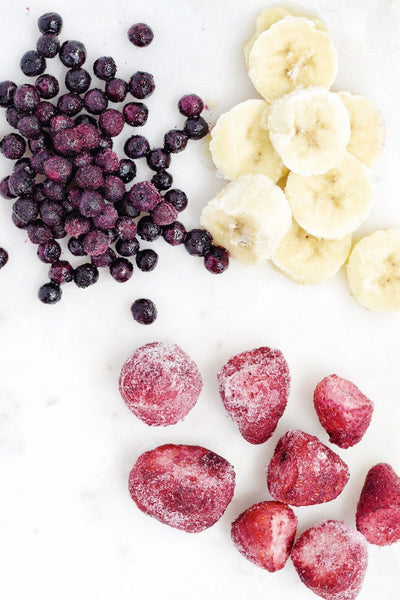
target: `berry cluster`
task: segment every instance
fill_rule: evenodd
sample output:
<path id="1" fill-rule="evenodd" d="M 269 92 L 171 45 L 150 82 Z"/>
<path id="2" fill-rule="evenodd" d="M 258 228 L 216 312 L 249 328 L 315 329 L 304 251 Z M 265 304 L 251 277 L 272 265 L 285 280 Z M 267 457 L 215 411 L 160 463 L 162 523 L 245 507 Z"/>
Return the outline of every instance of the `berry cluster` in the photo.
<path id="1" fill-rule="evenodd" d="M 117 77 L 117 67 L 112 57 L 100 57 L 93 63 L 93 73 L 104 85 L 92 85 L 92 76 L 84 66 L 87 50 L 81 41 L 68 40 L 61 44 L 58 37 L 62 28 L 62 17 L 56 13 L 46 13 L 37 20 L 41 34 L 35 49 L 25 53 L 20 62 L 21 71 L 28 77 L 36 77 L 35 82 L 18 85 L 11 81 L 1 81 L 0 86 L 0 106 L 6 108 L 6 120 L 18 132 L 6 134 L 0 142 L 0 150 L 5 157 L 15 161 L 12 173 L 0 182 L 0 192 L 3 197 L 14 200 L 12 218 L 16 227 L 27 230 L 29 241 L 38 246 L 37 253 L 40 260 L 50 264 L 49 279 L 39 290 L 39 300 L 50 305 L 61 299 L 61 284 L 73 281 L 78 287 L 85 288 L 98 281 L 99 269 L 106 267 L 117 282 L 126 282 L 133 274 L 132 256 L 141 271 L 151 271 L 157 266 L 158 256 L 153 249 L 142 249 L 140 240 L 150 242 L 162 236 L 171 246 L 183 244 L 190 254 L 204 257 L 205 267 L 213 273 L 220 273 L 228 267 L 228 254 L 225 249 L 213 246 L 210 234 L 201 228 L 187 231 L 177 215 L 187 207 L 188 199 L 183 191 L 171 188 L 174 177 L 167 171 L 173 154 L 184 150 L 189 140 L 202 139 L 210 129 L 201 114 L 204 102 L 195 94 L 185 95 L 178 103 L 179 112 L 187 118 L 182 129 L 172 129 L 165 134 L 163 147 L 151 148 L 147 138 L 136 133 L 129 136 L 124 145 L 125 158 L 120 159 L 113 150 L 113 139 L 118 136 L 126 125 L 135 128 L 144 126 L 148 117 L 148 109 L 144 101 L 155 89 L 154 77 L 148 72 L 136 71 L 127 82 Z M 140 323 L 152 323 L 158 313 L 150 300 L 140 298 L 131 307 L 133 317 Z M 128 38 L 137 47 L 145 47 L 153 40 L 153 33 L 147 25 L 138 22 L 129 29 Z M 57 56 L 66 68 L 65 83 L 68 93 L 59 95 L 60 85 L 56 77 L 46 73 L 46 60 Z M 127 188 L 136 176 L 136 159 L 144 158 L 154 174 L 149 181 L 140 181 Z M 90 258 L 74 268 L 69 261 L 61 259 L 62 248 L 58 240 L 65 238 L 70 255 Z M 119 109 L 110 107 L 109 103 L 123 103 L 129 93 L 134 98 Z"/>

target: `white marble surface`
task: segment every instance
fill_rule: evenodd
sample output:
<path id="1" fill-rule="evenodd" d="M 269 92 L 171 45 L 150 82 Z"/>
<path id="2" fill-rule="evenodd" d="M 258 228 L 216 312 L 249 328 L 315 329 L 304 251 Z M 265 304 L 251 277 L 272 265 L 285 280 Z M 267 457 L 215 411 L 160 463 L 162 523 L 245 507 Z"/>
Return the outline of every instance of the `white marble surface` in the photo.
<path id="1" fill-rule="evenodd" d="M 36 298 L 37 289 L 46 279 L 47 267 L 38 261 L 25 233 L 10 225 L 11 202 L 0 199 L 0 244 L 9 250 L 10 261 L 0 273 L 0 596 L 8 600 L 85 598 L 89 599 L 254 600 L 311 599 L 314 595 L 301 584 L 290 561 L 282 571 L 271 575 L 250 564 L 231 546 L 230 522 L 252 503 L 268 498 L 263 471 L 279 436 L 289 428 L 301 428 L 328 441 L 312 408 L 312 392 L 319 379 L 334 372 L 355 382 L 375 403 L 375 415 L 361 444 L 339 453 L 350 466 L 351 480 L 338 500 L 322 505 L 297 509 L 300 531 L 325 518 L 342 519 L 353 525 L 356 504 L 366 470 L 377 462 L 387 461 L 400 473 L 400 440 L 399 314 L 373 314 L 361 308 L 349 295 L 343 272 L 327 283 L 312 287 L 299 287 L 269 266 L 247 268 L 234 263 L 223 276 L 213 276 L 182 249 L 155 243 L 160 252 L 159 268 L 151 273 L 137 273 L 123 286 L 104 274 L 96 285 L 84 291 L 70 285 L 59 304 L 45 307 Z M 163 131 L 183 122 L 174 105 L 183 93 L 198 92 L 214 107 L 207 115 L 211 123 L 223 110 L 256 95 L 245 73 L 240 46 L 252 31 L 256 15 L 269 1 L 212 0 L 84 1 L 0 1 L 0 79 L 25 79 L 16 73 L 21 54 L 35 45 L 37 16 L 48 10 L 58 10 L 64 17 L 63 39 L 80 39 L 87 45 L 89 65 L 100 55 L 113 55 L 123 78 L 138 69 L 153 71 L 158 89 L 148 101 L 151 114 L 146 132 L 153 146 L 161 143 Z M 335 87 L 371 96 L 381 109 L 387 126 L 387 145 L 374 170 L 375 206 L 360 232 L 400 225 L 399 193 L 400 141 L 400 2 L 387 0 L 305 0 L 300 4 L 324 19 L 336 45 L 341 63 Z M 237 475 L 236 495 L 221 521 L 202 534 L 192 535 L 169 528 L 139 512 L 127 493 L 127 476 L 138 454 L 165 441 L 204 444 L 233 462 Z M 205 382 L 199 402 L 182 424 L 160 429 L 146 427 L 129 412 L 119 395 L 117 381 L 121 364 L 139 344 L 166 339 L 180 345 L 197 362 Z M 216 370 L 236 352 L 265 344 L 282 349 L 290 365 L 292 384 L 289 405 L 272 439 L 260 446 L 250 446 L 241 437 L 222 408 L 215 379 Z M 224 184 L 216 177 L 201 143 L 194 144 L 184 154 L 174 157 L 171 169 L 177 187 L 187 190 L 191 205 L 181 217 L 187 227 L 197 226 L 201 208 Z M 381 548 L 370 546 L 370 562 L 360 600 L 391 600 L 398 597 L 400 546 Z M 130 303 L 139 296 L 151 297 L 159 307 L 159 319 L 148 328 L 135 324 L 129 313 Z M 139 51 L 128 43 L 125 31 L 136 21 L 149 22 L 156 36 L 151 47 Z M 1 157 L 0 176 L 6 175 L 10 165 Z M 3 115 L 0 122 L 1 136 L 9 130 Z"/>

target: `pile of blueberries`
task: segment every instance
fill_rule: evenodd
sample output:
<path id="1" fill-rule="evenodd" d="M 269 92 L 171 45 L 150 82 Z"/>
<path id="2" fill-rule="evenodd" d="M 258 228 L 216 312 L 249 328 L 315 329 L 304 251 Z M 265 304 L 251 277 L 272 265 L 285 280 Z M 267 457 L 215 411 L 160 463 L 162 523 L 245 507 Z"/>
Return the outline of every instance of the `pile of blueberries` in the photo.
<path id="1" fill-rule="evenodd" d="M 14 199 L 12 219 L 17 228 L 26 229 L 29 240 L 36 245 L 39 259 L 50 264 L 49 281 L 40 287 L 38 296 L 43 303 L 52 304 L 61 300 L 61 284 L 73 281 L 78 287 L 85 288 L 98 281 L 100 267 L 107 267 L 115 281 L 126 282 L 133 274 L 132 256 L 141 271 L 152 271 L 158 263 L 158 255 L 153 249 L 141 249 L 140 240 L 150 242 L 162 236 L 166 242 L 174 246 L 182 244 L 191 255 L 203 257 L 206 268 L 213 273 L 222 273 L 229 265 L 228 251 L 213 245 L 211 235 L 203 229 L 186 230 L 177 217 L 188 205 L 187 195 L 181 190 L 172 188 L 173 176 L 167 171 L 171 162 L 171 155 L 184 150 L 189 140 L 199 140 L 209 132 L 208 124 L 200 114 L 204 108 L 204 102 L 195 94 L 186 95 L 179 100 L 178 109 L 186 118 L 183 129 L 173 129 L 164 134 L 164 147 L 151 148 L 147 139 L 136 133 L 127 139 L 124 146 L 125 158 L 120 159 L 113 150 L 113 138 L 120 134 L 125 124 L 135 128 L 145 126 L 149 110 L 143 101 L 155 90 L 154 78 L 150 73 L 139 71 L 133 74 L 128 82 L 116 77 L 116 64 L 112 57 L 100 57 L 93 64 L 94 75 L 104 83 L 104 88 L 91 87 L 92 77 L 84 67 L 86 52 L 83 42 L 68 40 L 61 44 L 58 37 L 62 28 L 62 17 L 56 13 L 46 13 L 37 20 L 41 35 L 37 41 L 36 50 L 27 51 L 20 60 L 20 67 L 25 76 L 36 78 L 34 84 L 17 85 L 11 81 L 0 82 L 0 105 L 6 108 L 6 121 L 19 132 L 5 135 L 0 142 L 0 150 L 5 157 L 16 161 L 12 173 L 0 182 L 0 193 L 4 198 Z M 153 301 L 141 298 L 132 303 L 131 311 L 136 321 L 147 324 L 155 320 L 157 311 Z M 153 32 L 146 24 L 137 23 L 128 30 L 129 40 L 138 47 L 145 47 L 153 40 Z M 59 94 L 59 83 L 56 77 L 46 73 L 46 59 L 57 57 L 67 69 L 64 82 L 69 93 Z M 143 157 L 154 174 L 150 181 L 140 181 L 127 188 L 136 176 L 135 160 Z M 69 261 L 60 259 L 62 250 L 58 240 L 63 238 L 72 256 L 87 257 L 85 262 L 73 268 Z M 123 103 L 129 93 L 135 99 L 123 105 L 122 109 L 109 108 L 109 103 Z M 1 251 L 3 264 L 8 258 Z"/>

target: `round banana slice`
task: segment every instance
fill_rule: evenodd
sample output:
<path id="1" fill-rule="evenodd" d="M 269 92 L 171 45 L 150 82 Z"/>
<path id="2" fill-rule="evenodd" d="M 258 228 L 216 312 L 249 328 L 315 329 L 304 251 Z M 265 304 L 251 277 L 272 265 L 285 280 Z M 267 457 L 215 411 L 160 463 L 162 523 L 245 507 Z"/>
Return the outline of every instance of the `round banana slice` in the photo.
<path id="1" fill-rule="evenodd" d="M 294 220 L 292 227 L 282 240 L 272 258 L 274 265 L 293 281 L 302 284 L 313 284 L 325 281 L 333 277 L 348 258 L 351 248 L 351 233 L 341 240 L 327 240 L 319 239 L 304 231 Z"/>
<path id="2" fill-rule="evenodd" d="M 342 91 L 337 93 L 348 110 L 350 117 L 351 132 L 350 141 L 347 150 L 367 166 L 372 166 L 383 149 L 385 140 L 385 126 L 380 113 L 371 99 L 362 96 Z"/>
<path id="3" fill-rule="evenodd" d="M 343 161 L 336 167 L 321 175 L 305 177 L 291 172 L 288 177 L 285 192 L 290 204 L 295 219 L 303 229 L 317 238 L 332 239 L 340 240 L 357 228 L 368 215 L 373 201 L 373 189 L 368 169 L 352 155 L 347 153 Z"/>
<path id="4" fill-rule="evenodd" d="M 291 211 L 284 192 L 271 181 L 267 176 L 259 174 L 245 174 L 231 182 L 213 199 L 206 206 L 202 212 L 200 222 L 212 235 L 214 243 L 225 247 L 230 253 L 232 257 L 245 264 L 254 265 L 264 263 L 271 258 L 277 246 L 291 226 Z"/>
<path id="5" fill-rule="evenodd" d="M 280 178 L 288 171 L 275 151 L 270 141 L 268 132 L 259 125 L 265 112 L 269 105 L 262 99 L 252 99 L 239 104 L 220 116 L 211 132 L 210 149 L 214 163 L 226 179 L 233 179 L 245 173 L 262 173 L 271 178 L 274 182 Z"/>
<path id="6" fill-rule="evenodd" d="M 243 46 L 243 51 L 246 65 L 248 69 L 248 60 L 250 51 L 255 41 L 260 34 L 268 29 L 277 22 L 288 16 L 299 17 L 304 17 L 314 22 L 316 28 L 322 31 L 326 31 L 326 26 L 321 20 L 315 17 L 288 7 L 282 6 L 271 6 L 273 7 L 268 7 L 261 12 L 256 19 L 255 30 L 252 36 L 247 40 Z"/>
<path id="7" fill-rule="evenodd" d="M 268 125 L 271 141 L 273 146 L 287 168 L 296 173 L 304 176 L 321 174 L 338 164 L 344 157 L 350 138 L 350 118 L 347 110 L 337 94 L 328 91 L 321 87 L 310 87 L 297 90 L 280 98 L 272 103 L 268 118 Z"/>
<path id="8" fill-rule="evenodd" d="M 383 312 L 400 311 L 400 230 L 391 229 L 376 231 L 360 240 L 354 247 L 350 255 L 347 266 L 347 278 L 351 293 L 360 304 L 369 310 Z"/>
<path id="9" fill-rule="evenodd" d="M 309 86 L 316 85 L 328 88 L 332 85 L 337 73 L 337 54 L 330 37 L 327 33 L 318 29 L 313 22 L 308 19 L 288 16 L 272 25 L 268 30 L 260 34 L 255 41 L 249 53 L 249 76 L 258 92 L 269 102 L 290 92 L 299 86 Z"/>

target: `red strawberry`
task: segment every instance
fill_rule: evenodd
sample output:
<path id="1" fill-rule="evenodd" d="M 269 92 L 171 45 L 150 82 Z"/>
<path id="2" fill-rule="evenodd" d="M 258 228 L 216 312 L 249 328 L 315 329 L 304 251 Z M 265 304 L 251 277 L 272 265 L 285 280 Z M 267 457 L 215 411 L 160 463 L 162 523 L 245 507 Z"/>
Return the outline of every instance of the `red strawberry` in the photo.
<path id="1" fill-rule="evenodd" d="M 151 343 L 137 349 L 125 363 L 122 368 L 119 381 L 120 392 L 127 405 L 136 416 L 149 425 L 169 425 L 174 424 L 185 417 L 195 404 L 202 388 L 202 379 L 196 364 L 176 344 L 162 343 Z"/>
<path id="2" fill-rule="evenodd" d="M 270 493 L 278 501 L 297 506 L 311 505 L 330 501 L 339 495 L 348 481 L 349 471 L 347 466 L 340 457 L 321 442 L 316 437 L 301 431 L 289 431 L 279 440 L 267 470 L 267 482 Z"/>
<path id="3" fill-rule="evenodd" d="M 371 468 L 367 474 L 366 478 L 357 507 L 356 518 L 356 524 L 357 528 L 366 538 L 368 542 L 381 546 L 391 544 L 400 540 L 400 479 L 390 465 L 385 463 L 380 463 Z"/>
<path id="4" fill-rule="evenodd" d="M 231 534 L 233 542 L 241 554 L 257 565 L 271 572 L 279 570 L 283 568 L 290 554 L 297 526 L 297 518 L 291 508 L 279 502 L 265 501 L 254 505 L 242 513 L 232 524 Z"/>
<path id="5" fill-rule="evenodd" d="M 138 459 L 130 472 L 129 481 L 129 490 L 132 498 L 140 510 L 170 526 L 190 532 L 199 532 L 211 526 L 221 517 L 233 496 L 235 484 L 235 474 L 232 466 L 225 459 L 211 451 L 199 446 L 166 444 L 144 453 Z"/>
<path id="6" fill-rule="evenodd" d="M 347 448 L 359 442 L 363 436 L 371 421 L 374 405 L 359 389 L 355 384 L 336 375 L 330 375 L 322 380 L 316 387 L 314 394 L 314 405 L 321 424 L 328 433 L 330 441 L 342 448 Z"/>
<path id="7" fill-rule="evenodd" d="M 368 563 L 367 544 L 362 535 L 342 522 L 330 520 L 306 530 L 297 540 L 292 549 L 291 557 L 296 570 L 302 582 L 316 594 L 327 600 L 353 600 L 360 592 Z"/>
<path id="8" fill-rule="evenodd" d="M 218 373 L 219 391 L 225 407 L 231 417 L 238 427 L 241 434 L 249 442 L 253 444 L 263 443 L 271 437 L 286 407 L 290 384 L 290 377 L 287 363 L 280 350 L 263 347 L 253 350 L 244 352 L 233 357 L 226 363 Z"/>

